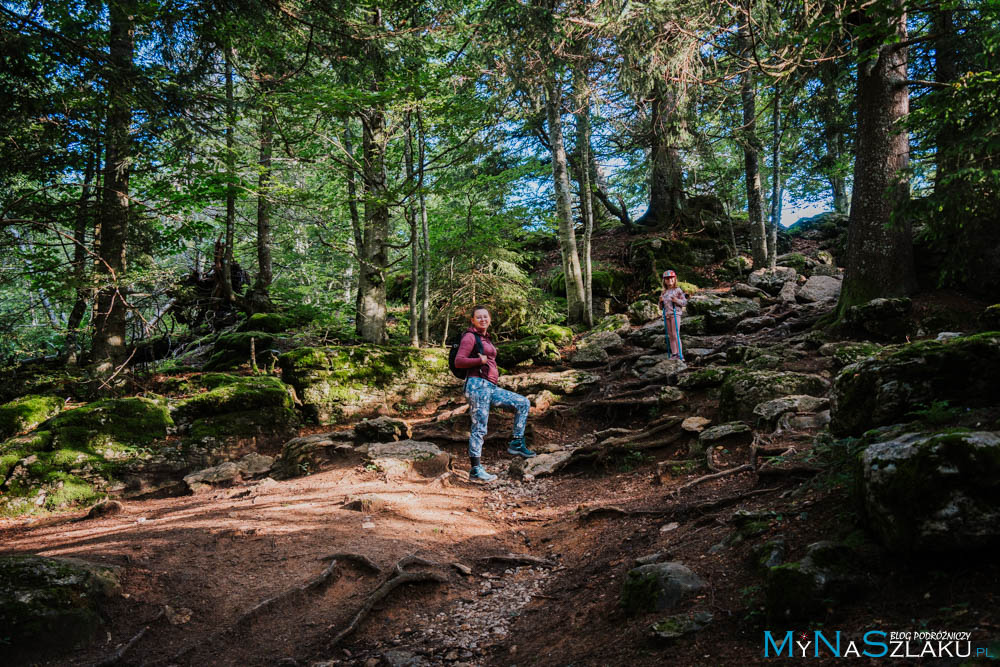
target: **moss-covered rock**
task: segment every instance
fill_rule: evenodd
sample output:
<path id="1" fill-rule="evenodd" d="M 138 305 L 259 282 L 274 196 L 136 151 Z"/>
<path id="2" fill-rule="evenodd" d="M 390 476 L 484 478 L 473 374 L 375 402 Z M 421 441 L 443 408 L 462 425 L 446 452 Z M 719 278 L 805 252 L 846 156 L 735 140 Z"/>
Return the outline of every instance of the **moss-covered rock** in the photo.
<path id="1" fill-rule="evenodd" d="M 204 370 L 209 371 L 226 370 L 235 368 L 250 361 L 252 340 L 258 364 L 263 365 L 267 353 L 272 347 L 275 341 L 275 337 L 269 333 L 261 331 L 245 331 L 220 335 L 214 342 L 212 355 L 204 366 Z"/>
<path id="2" fill-rule="evenodd" d="M 511 368 L 523 362 L 531 361 L 536 364 L 550 364 L 557 363 L 561 358 L 558 348 L 550 339 L 540 336 L 531 336 L 520 340 L 502 343 L 497 346 L 497 364 L 504 368 Z"/>
<path id="3" fill-rule="evenodd" d="M 240 329 L 247 332 L 262 332 L 275 334 L 284 332 L 301 324 L 301 319 L 291 315 L 279 313 L 255 313 L 249 317 Z"/>
<path id="4" fill-rule="evenodd" d="M 831 357 L 837 369 L 875 356 L 884 346 L 869 342 L 861 342 L 843 341 L 823 344 L 819 349 L 821 355 Z"/>
<path id="5" fill-rule="evenodd" d="M 0 440 L 4 440 L 13 436 L 31 431 L 40 424 L 60 411 L 65 401 L 55 396 L 27 395 L 0 406 Z"/>
<path id="6" fill-rule="evenodd" d="M 654 302 L 643 299 L 635 302 L 630 305 L 628 309 L 628 316 L 630 321 L 635 324 L 642 325 L 661 318 L 661 311 Z"/>
<path id="7" fill-rule="evenodd" d="M 879 298 L 863 304 L 849 307 L 844 317 L 844 323 L 847 328 L 857 335 L 877 340 L 899 342 L 903 340 L 910 332 L 911 326 L 910 315 L 912 308 L 912 302 L 907 298 L 897 298 L 893 299 Z"/>
<path id="8" fill-rule="evenodd" d="M 540 372 L 501 376 L 498 383 L 503 388 L 525 395 L 547 390 L 560 395 L 578 395 L 586 393 L 595 387 L 600 380 L 600 376 L 581 370 L 570 370 L 561 372 Z"/>
<path id="9" fill-rule="evenodd" d="M 289 388 L 278 379 L 270 376 L 239 377 L 222 374 L 207 374 L 200 378 L 201 384 L 212 388 L 171 405 L 171 414 L 188 443 L 211 447 L 223 443 L 233 443 L 249 437 L 287 435 L 298 422 Z"/>
<path id="10" fill-rule="evenodd" d="M 1000 544 L 1000 432 L 944 432 L 940 433 L 910 433 L 866 447 L 859 461 L 860 494 L 868 525 L 884 546 L 899 553 L 960 551 Z"/>
<path id="11" fill-rule="evenodd" d="M 616 333 L 621 336 L 626 336 L 631 332 L 631 326 L 627 314 L 613 314 L 607 316 L 601 320 L 593 327 L 592 331 L 608 331 Z"/>
<path id="12" fill-rule="evenodd" d="M 710 333 L 720 333 L 730 331 L 743 319 L 758 316 L 760 312 L 760 306 L 756 301 L 735 297 L 723 297 L 708 293 L 702 293 L 689 298 L 688 309 L 694 315 L 704 316 L 705 330 Z M 689 328 L 684 326 L 691 323 L 684 322 L 681 328 Z"/>
<path id="13" fill-rule="evenodd" d="M 759 404 L 783 396 L 802 394 L 814 396 L 825 396 L 830 384 L 823 378 L 817 375 L 799 373 L 762 370 L 746 370 L 729 374 L 723 384 L 720 395 L 720 419 L 726 421 L 742 420 L 750 422 L 754 419 L 753 409 Z"/>
<path id="14" fill-rule="evenodd" d="M 922 406 L 927 407 L 936 402 L 947 401 L 953 406 L 966 405 L 972 406 L 995 403 L 996 379 L 1000 374 L 1000 332 L 988 332 L 944 341 L 923 341 L 902 346 L 885 348 L 878 356 L 845 367 L 837 376 L 831 397 L 831 430 L 837 435 L 858 435 L 873 427 L 905 421 L 908 414 Z"/>
<path id="15" fill-rule="evenodd" d="M 707 286 L 712 282 L 694 271 L 694 267 L 702 267 L 723 260 L 727 253 L 726 244 L 716 239 L 699 236 L 693 236 L 682 238 L 667 238 L 657 237 L 640 239 L 633 242 L 629 249 L 630 264 L 643 281 L 650 287 L 659 287 L 662 283 L 661 274 L 668 269 L 675 270 L 680 278 L 700 286 Z"/>
<path id="16" fill-rule="evenodd" d="M 811 269 L 817 262 L 799 252 L 792 252 L 781 255 L 776 258 L 777 265 L 792 268 L 799 274 L 808 276 Z"/>
<path id="17" fill-rule="evenodd" d="M 360 345 L 317 348 L 298 348 L 282 355 L 279 359 L 283 380 L 294 387 L 307 417 L 325 423 L 333 423 L 359 413 L 370 411 L 382 403 L 390 403 L 401 400 L 413 404 L 436 398 L 449 386 L 455 386 L 448 370 L 447 351 L 438 349 L 419 349 L 403 346 Z"/>
<path id="18" fill-rule="evenodd" d="M 20 397 L 30 395 L 43 395 L 56 396 L 64 399 L 87 400 L 91 398 L 97 385 L 82 369 L 58 369 L 26 367 L 13 367 L 0 369 L 4 382 L 0 384 L 0 405 Z"/>
<path id="19" fill-rule="evenodd" d="M 982 330 L 989 331 L 1000 331 L 1000 304 L 995 304 L 986 308 L 977 318 L 977 323 Z"/>
<path id="20" fill-rule="evenodd" d="M 0 445 L 0 477 L 6 477 L 1 504 L 3 513 L 14 515 L 32 511 L 37 508 L 56 509 L 73 505 L 88 505 L 113 490 L 116 483 L 131 464 L 151 457 L 151 443 L 164 436 L 173 424 L 165 401 L 142 398 L 106 399 L 60 413 L 41 425 L 40 429 L 30 434 L 9 439 Z"/>
<path id="21" fill-rule="evenodd" d="M 11 664 L 25 663 L 75 648 L 92 640 L 103 625 L 101 603 L 120 592 L 120 573 L 117 568 L 102 567 L 76 560 L 47 558 L 31 555 L 0 556 L 0 644 L 3 654 Z"/>
<path id="22" fill-rule="evenodd" d="M 633 615 L 653 611 L 661 611 L 673 608 L 684 598 L 705 588 L 706 583 L 686 566 L 676 562 L 646 564 L 630 570 L 627 574 L 622 587 L 620 603 L 626 614 Z"/>
<path id="23" fill-rule="evenodd" d="M 810 544 L 804 558 L 800 561 L 775 566 L 768 569 L 765 587 L 765 607 L 768 623 L 779 624 L 796 621 L 822 620 L 830 607 L 846 599 L 855 598 L 864 585 L 864 576 L 855 569 L 857 560 L 852 550 L 844 545 L 827 541 Z"/>
<path id="24" fill-rule="evenodd" d="M 726 377 L 734 369 L 726 367 L 709 366 L 702 368 L 695 368 L 686 370 L 678 376 L 677 386 L 687 389 L 691 389 L 713 387 L 721 385 L 724 381 Z"/>
<path id="25" fill-rule="evenodd" d="M 559 347 L 567 345 L 572 341 L 573 336 L 573 332 L 571 328 L 554 324 L 545 324 L 535 327 L 534 331 L 526 335 L 537 335 L 549 340 Z"/>

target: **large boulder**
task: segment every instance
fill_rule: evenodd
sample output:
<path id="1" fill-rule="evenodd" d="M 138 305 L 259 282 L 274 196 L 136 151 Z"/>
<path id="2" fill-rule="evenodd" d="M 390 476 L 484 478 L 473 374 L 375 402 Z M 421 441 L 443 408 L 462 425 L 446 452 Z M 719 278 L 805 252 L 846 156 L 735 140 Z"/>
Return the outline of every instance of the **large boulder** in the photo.
<path id="1" fill-rule="evenodd" d="M 200 379 L 200 385 L 208 391 L 196 393 L 171 405 L 170 410 L 177 431 L 186 435 L 190 442 L 206 444 L 210 440 L 216 443 L 257 436 L 285 436 L 298 424 L 290 389 L 277 378 L 269 376 L 237 376 L 221 374 L 208 374 Z"/>
<path id="2" fill-rule="evenodd" d="M 385 416 L 380 416 L 373 419 L 365 419 L 358 423 L 354 428 L 356 439 L 361 442 L 389 442 L 408 439 L 413 435 L 407 422 Z"/>
<path id="3" fill-rule="evenodd" d="M 989 331 L 996 331 L 1000 330 L 1000 304 L 993 304 L 982 311 L 977 319 L 977 323 L 982 330 Z"/>
<path id="4" fill-rule="evenodd" d="M 353 429 L 344 431 L 316 434 L 294 438 L 285 443 L 279 456 L 272 467 L 271 475 L 277 479 L 283 479 L 318 472 L 328 467 L 335 462 L 351 456 L 355 450 L 353 443 L 355 435 Z"/>
<path id="5" fill-rule="evenodd" d="M 598 346 L 584 345 L 577 348 L 570 361 L 571 365 L 581 368 L 592 367 L 602 365 L 607 363 L 609 359 L 608 351 Z"/>
<path id="6" fill-rule="evenodd" d="M 530 362 L 536 364 L 554 364 L 559 362 L 561 358 L 557 345 L 549 338 L 539 335 L 535 335 L 518 340 L 499 344 L 496 359 L 498 365 L 504 368 L 511 368 L 523 362 Z"/>
<path id="7" fill-rule="evenodd" d="M 392 346 L 358 345 L 317 348 L 299 348 L 282 355 L 279 359 L 283 380 L 294 387 L 307 418 L 323 423 L 337 423 L 360 413 L 371 412 L 379 405 L 399 401 L 415 404 L 438 397 L 451 386 L 456 386 L 448 371 L 447 352 L 441 349 Z"/>
<path id="8" fill-rule="evenodd" d="M 875 426 L 892 424 L 907 420 L 907 415 L 921 406 L 928 407 L 934 402 L 947 401 L 953 405 L 960 404 L 975 405 L 993 403 L 996 390 L 996 379 L 1000 374 L 1000 333 L 993 332 L 941 341 L 924 341 L 895 348 L 887 348 L 878 356 L 845 367 L 836 378 L 831 398 L 832 421 L 831 430 L 838 435 L 858 435 Z"/>
<path id="9" fill-rule="evenodd" d="M 96 565 L 73 559 L 48 558 L 31 555 L 0 555 L 0 635 L 3 639 L 4 664 L 33 664 L 36 660 L 81 646 L 95 638 L 103 626 L 102 605 L 120 593 L 120 569 Z"/>
<path id="10" fill-rule="evenodd" d="M 657 319 L 661 316 L 661 312 L 657 305 L 651 301 L 647 300 L 640 300 L 631 304 L 628 309 L 628 316 L 631 322 L 641 325 Z"/>
<path id="11" fill-rule="evenodd" d="M 508 390 L 525 395 L 547 390 L 560 395 L 576 395 L 585 393 L 596 387 L 600 379 L 598 375 L 582 370 L 569 370 L 560 372 L 546 372 L 526 373 L 514 375 L 504 375 L 499 378 L 498 385 Z"/>
<path id="12" fill-rule="evenodd" d="M 14 436 L 31 431 L 47 419 L 59 413 L 64 403 L 62 399 L 56 396 L 36 395 L 27 395 L 0 406 L 0 441 Z"/>
<path id="13" fill-rule="evenodd" d="M 817 395 L 821 396 L 827 393 L 830 383 L 818 375 L 799 373 L 761 370 L 731 372 L 724 382 L 720 393 L 719 418 L 723 421 L 741 420 L 751 422 L 754 418 L 754 408 L 759 404 L 780 397 L 798 394 Z"/>
<path id="14" fill-rule="evenodd" d="M 151 445 L 157 440 L 165 437 L 173 425 L 165 399 L 127 398 L 102 400 L 59 413 L 28 434 L 14 437 L 0 443 L 0 479 L 4 480 L 0 497 L 0 509 L 9 514 L 19 514 L 32 511 L 39 507 L 51 510 L 76 505 L 90 505 L 105 495 L 122 490 L 120 481 L 136 465 L 140 466 L 153 457 Z"/>
<path id="15" fill-rule="evenodd" d="M 616 333 L 620 336 L 627 336 L 631 331 L 631 327 L 629 319 L 626 314 L 612 314 L 605 317 L 601 320 L 593 327 L 592 331 L 608 331 Z"/>
<path id="16" fill-rule="evenodd" d="M 584 335 L 579 341 L 578 346 L 587 346 L 596 347 L 613 352 L 620 351 L 623 345 L 622 339 L 618 334 L 611 332 L 591 332 Z"/>
<path id="17" fill-rule="evenodd" d="M 860 467 L 862 501 L 869 526 L 885 546 L 900 553 L 957 551 L 1000 544 L 1000 432 L 953 432 L 949 433 L 911 433 L 868 446 L 862 453 Z"/>
<path id="18" fill-rule="evenodd" d="M 828 276 L 818 275 L 814 275 L 808 279 L 804 285 L 797 291 L 797 300 L 805 302 L 813 302 L 835 300 L 839 298 L 842 282 L 836 278 Z"/>
<path id="19" fill-rule="evenodd" d="M 451 456 L 432 443 L 412 440 L 404 440 L 399 442 L 372 443 L 367 446 L 365 458 L 374 465 L 391 477 L 400 477 L 412 472 L 424 477 L 433 477 L 449 471 Z"/>
<path id="20" fill-rule="evenodd" d="M 675 384 L 679 374 L 687 368 L 684 361 L 674 358 L 669 358 L 664 354 L 651 357 L 640 357 L 633 369 L 633 374 L 643 381 L 649 383 L 658 382 L 666 384 Z"/>
<path id="21" fill-rule="evenodd" d="M 777 295 L 781 290 L 785 283 L 796 281 L 798 273 L 794 268 L 782 266 L 778 266 L 773 269 L 764 268 L 756 270 L 750 273 L 748 280 L 749 285 L 760 289 L 772 295 Z"/>
<path id="22" fill-rule="evenodd" d="M 765 585 L 765 611 L 768 622 L 781 626 L 785 623 L 819 620 L 825 617 L 828 607 L 850 599 L 855 599 L 864 586 L 866 577 L 856 569 L 857 557 L 851 549 L 844 545 L 828 541 L 810 544 L 804 557 L 799 561 L 773 566 L 768 569 Z"/>
<path id="23" fill-rule="evenodd" d="M 755 300 L 733 297 L 723 297 L 713 294 L 699 294 L 690 298 L 688 302 L 688 310 L 695 315 L 704 316 L 705 330 L 710 333 L 718 333 L 730 331 L 743 319 L 759 316 L 760 312 L 760 305 Z"/>
<path id="24" fill-rule="evenodd" d="M 911 327 L 910 316 L 912 308 L 912 302 L 907 298 L 876 298 L 864 304 L 849 307 L 845 313 L 844 324 L 857 335 L 877 340 L 901 342 L 905 338 Z"/>
<path id="25" fill-rule="evenodd" d="M 827 409 L 829 405 L 829 399 L 824 397 L 816 397 L 805 395 L 790 395 L 764 402 L 754 407 L 753 413 L 758 423 L 773 424 L 783 415 L 787 413 L 813 413 Z"/>
<path id="26" fill-rule="evenodd" d="M 705 588 L 705 582 L 686 566 L 677 562 L 667 562 L 642 565 L 629 571 L 623 583 L 620 602 L 627 615 L 631 615 L 653 611 L 661 611 L 675 608 L 680 601 Z"/>
<path id="27" fill-rule="evenodd" d="M 190 474 L 184 477 L 184 482 L 192 493 L 198 493 L 222 486 L 230 486 L 245 480 L 261 476 L 270 471 L 274 461 L 272 457 L 261 455 L 254 452 L 247 455 L 237 461 L 228 461 Z"/>

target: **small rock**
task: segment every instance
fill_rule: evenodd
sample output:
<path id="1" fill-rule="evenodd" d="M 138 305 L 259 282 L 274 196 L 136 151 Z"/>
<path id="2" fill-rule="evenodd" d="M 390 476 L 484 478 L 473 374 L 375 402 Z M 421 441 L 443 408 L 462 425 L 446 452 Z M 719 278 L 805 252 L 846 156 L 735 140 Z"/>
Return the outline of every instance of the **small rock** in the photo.
<path id="1" fill-rule="evenodd" d="M 653 638 L 665 641 L 673 641 L 685 635 L 697 632 L 708 626 L 715 619 L 710 612 L 702 611 L 693 613 L 669 616 L 652 626 L 649 633 Z"/>
<path id="2" fill-rule="evenodd" d="M 192 610 L 185 608 L 174 609 L 174 608 L 168 605 L 164 607 L 164 614 L 168 621 L 172 625 L 182 625 L 187 623 L 190 621 L 193 614 Z"/>
<path id="3" fill-rule="evenodd" d="M 676 605 L 681 599 L 706 587 L 705 582 L 682 563 L 671 562 L 643 565 L 629 571 L 624 582 L 621 595 L 621 605 L 629 615 L 649 611 L 669 609 Z"/>
<path id="4" fill-rule="evenodd" d="M 685 419 L 681 424 L 681 428 L 685 431 L 691 433 L 701 433 L 707 425 L 711 423 L 711 420 L 700 416 L 693 416 Z"/>
<path id="5" fill-rule="evenodd" d="M 124 512 L 124 505 L 120 502 L 116 500 L 105 500 L 93 506 L 85 518 L 92 519 L 118 514 Z"/>
<path id="6" fill-rule="evenodd" d="M 405 440 L 411 437 L 410 427 L 404 421 L 384 416 L 373 419 L 367 419 L 363 420 L 355 426 L 356 439 L 360 442 L 389 442 Z"/>

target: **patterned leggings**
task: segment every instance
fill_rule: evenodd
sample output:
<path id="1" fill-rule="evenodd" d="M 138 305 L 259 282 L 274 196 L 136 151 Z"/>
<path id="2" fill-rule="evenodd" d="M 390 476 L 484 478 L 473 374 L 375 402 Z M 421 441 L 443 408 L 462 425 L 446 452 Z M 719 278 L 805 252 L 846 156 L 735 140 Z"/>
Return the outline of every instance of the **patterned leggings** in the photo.
<path id="1" fill-rule="evenodd" d="M 499 387 L 485 379 L 476 377 L 466 379 L 465 395 L 469 403 L 472 422 L 469 441 L 469 456 L 476 458 L 481 457 L 483 444 L 487 431 L 490 406 L 499 406 L 516 410 L 513 431 L 513 438 L 523 437 L 529 412 L 530 402 L 526 397 Z"/>

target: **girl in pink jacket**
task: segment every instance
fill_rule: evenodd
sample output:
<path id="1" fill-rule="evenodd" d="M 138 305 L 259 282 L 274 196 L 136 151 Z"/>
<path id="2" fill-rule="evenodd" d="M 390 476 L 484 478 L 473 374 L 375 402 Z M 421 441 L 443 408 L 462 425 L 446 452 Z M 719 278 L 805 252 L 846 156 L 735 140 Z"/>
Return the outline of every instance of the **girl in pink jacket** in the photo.
<path id="1" fill-rule="evenodd" d="M 677 274 L 672 270 L 667 270 L 662 274 L 663 290 L 659 298 L 659 305 L 662 311 L 669 357 L 683 360 L 683 352 L 679 333 L 681 319 L 683 315 L 683 309 L 687 304 L 687 296 L 677 285 Z"/>

